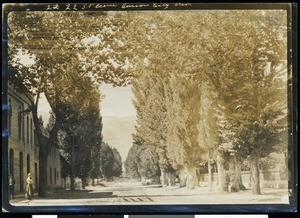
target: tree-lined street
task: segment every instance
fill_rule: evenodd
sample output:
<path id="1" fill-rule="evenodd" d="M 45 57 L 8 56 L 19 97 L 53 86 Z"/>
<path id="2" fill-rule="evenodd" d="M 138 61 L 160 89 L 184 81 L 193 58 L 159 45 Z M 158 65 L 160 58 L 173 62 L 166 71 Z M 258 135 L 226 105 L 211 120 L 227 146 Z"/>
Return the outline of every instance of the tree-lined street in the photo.
<path id="1" fill-rule="evenodd" d="M 158 185 L 143 185 L 137 181 L 120 179 L 113 182 L 104 182 L 105 186 L 86 187 L 86 190 L 80 190 L 70 193 L 70 191 L 60 191 L 49 193 L 48 198 L 38 198 L 31 201 L 25 200 L 21 198 L 10 202 L 15 206 L 38 206 L 61 205 L 143 205 L 174 204 L 174 198 L 176 198 L 176 204 L 278 204 L 288 204 L 288 194 L 285 190 L 280 191 L 273 189 L 265 189 L 263 195 L 257 197 L 253 197 L 250 190 L 245 192 L 226 194 L 219 194 L 217 188 L 215 188 L 210 192 L 207 187 L 199 187 L 194 190 L 189 190 L 185 188 L 173 187 L 162 187 Z"/>
<path id="2" fill-rule="evenodd" d="M 9 14 L 8 25 L 9 82 L 21 93 L 25 93 L 31 104 L 28 109 L 32 114 L 35 131 L 39 145 L 39 197 L 31 201 L 15 201 L 16 205 L 65 205 L 166 204 L 170 203 L 185 204 L 287 203 L 288 181 L 292 172 L 288 167 L 289 108 L 288 95 L 289 83 L 287 53 L 287 18 L 285 10 L 194 10 L 189 12 L 175 11 L 92 11 L 70 12 L 14 11 Z M 135 124 L 133 132 L 128 133 L 133 140 L 125 161 L 121 158 L 123 154 L 104 140 L 101 104 L 106 97 L 99 88 L 104 84 L 114 87 L 129 87 L 134 99 L 128 99 L 135 110 Z M 71 189 L 53 193 L 47 186 L 47 158 L 52 146 L 58 146 L 66 164 L 62 166 L 62 179 L 71 178 Z M 45 95 L 51 109 L 51 117 L 46 129 L 38 113 L 40 95 Z M 249 172 L 249 184 L 246 189 L 241 172 Z M 75 190 L 74 177 L 81 179 L 81 189 Z M 109 129 L 111 136 L 119 134 L 115 129 Z M 104 186 L 94 185 L 99 178 Z M 120 179 L 123 175 L 131 179 Z M 277 189 L 272 187 L 275 181 Z M 199 184 L 205 180 L 205 185 Z"/>

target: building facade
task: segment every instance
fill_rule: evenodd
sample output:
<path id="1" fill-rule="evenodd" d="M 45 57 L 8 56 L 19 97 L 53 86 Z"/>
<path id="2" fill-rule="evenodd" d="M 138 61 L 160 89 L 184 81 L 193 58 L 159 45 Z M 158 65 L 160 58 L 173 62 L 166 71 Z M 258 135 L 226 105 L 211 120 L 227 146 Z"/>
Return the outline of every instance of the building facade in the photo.
<path id="1" fill-rule="evenodd" d="M 47 159 L 47 184 L 49 189 L 53 189 L 62 187 L 63 185 L 62 179 L 61 176 L 61 171 L 60 154 L 57 148 L 57 146 L 54 146 L 52 147 Z"/>
<path id="2" fill-rule="evenodd" d="M 8 85 L 8 96 L 7 100 L 9 108 L 8 111 L 7 123 L 8 133 L 8 174 L 13 175 L 15 182 L 14 188 L 16 194 L 25 192 L 26 186 L 26 179 L 29 172 L 31 176 L 34 182 L 34 190 L 37 191 L 39 182 L 39 147 L 35 131 L 32 115 L 29 109 L 30 102 L 28 98 L 23 94 L 16 91 L 13 86 Z M 49 152 L 47 163 L 48 163 L 47 182 L 49 188 L 56 188 L 60 182 L 60 174 L 61 168 L 59 154 L 56 146 Z"/>

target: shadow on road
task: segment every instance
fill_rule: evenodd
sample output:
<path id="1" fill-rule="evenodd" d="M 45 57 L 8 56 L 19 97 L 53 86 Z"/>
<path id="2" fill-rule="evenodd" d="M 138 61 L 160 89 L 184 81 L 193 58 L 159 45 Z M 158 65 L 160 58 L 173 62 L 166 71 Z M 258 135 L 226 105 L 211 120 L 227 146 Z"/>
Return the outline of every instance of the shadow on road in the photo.
<path id="1" fill-rule="evenodd" d="M 97 198 L 102 198 L 113 197 L 113 192 L 94 192 L 91 190 L 77 190 L 73 191 L 67 190 L 62 190 L 62 191 L 50 193 L 48 195 L 46 198 L 49 199 L 78 199 Z"/>

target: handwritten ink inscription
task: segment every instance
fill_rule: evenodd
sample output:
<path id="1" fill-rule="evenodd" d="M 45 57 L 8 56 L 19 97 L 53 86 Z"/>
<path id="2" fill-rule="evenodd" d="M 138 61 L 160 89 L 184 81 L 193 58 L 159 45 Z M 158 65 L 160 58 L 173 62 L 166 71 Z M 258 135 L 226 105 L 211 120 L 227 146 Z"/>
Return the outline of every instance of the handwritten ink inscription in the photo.
<path id="1" fill-rule="evenodd" d="M 177 7 L 190 7 L 193 5 L 190 3 L 174 3 L 174 6 Z"/>
<path id="2" fill-rule="evenodd" d="M 113 4 L 115 3 L 109 4 L 92 3 L 90 4 L 47 4 L 46 9 L 47 11 L 52 10 L 63 10 L 68 11 L 89 10 L 94 10 L 107 8 L 108 9 L 112 8 L 119 9 L 140 9 L 144 8 L 163 9 L 168 9 L 171 7 L 190 7 L 193 5 L 190 3 L 162 3 L 142 4 L 136 4 L 132 3 L 132 4 L 128 3 L 118 4 Z"/>
<path id="3" fill-rule="evenodd" d="M 139 8 L 148 7 L 151 5 L 147 4 L 129 4 L 126 3 L 122 4 L 121 8 L 123 9 L 130 8 Z"/>
<path id="4" fill-rule="evenodd" d="M 153 3 L 153 8 L 159 8 L 168 9 L 170 5 L 171 4 L 165 3 Z"/>

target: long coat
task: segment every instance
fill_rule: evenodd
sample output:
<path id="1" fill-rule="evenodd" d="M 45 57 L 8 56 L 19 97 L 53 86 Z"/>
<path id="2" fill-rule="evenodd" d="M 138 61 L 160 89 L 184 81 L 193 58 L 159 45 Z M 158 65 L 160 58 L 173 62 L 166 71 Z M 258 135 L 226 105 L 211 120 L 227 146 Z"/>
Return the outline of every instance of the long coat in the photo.
<path id="1" fill-rule="evenodd" d="M 27 197 L 29 200 L 34 197 L 33 186 L 33 181 L 31 177 L 28 177 L 26 181 L 27 181 L 27 185 L 26 190 Z"/>

